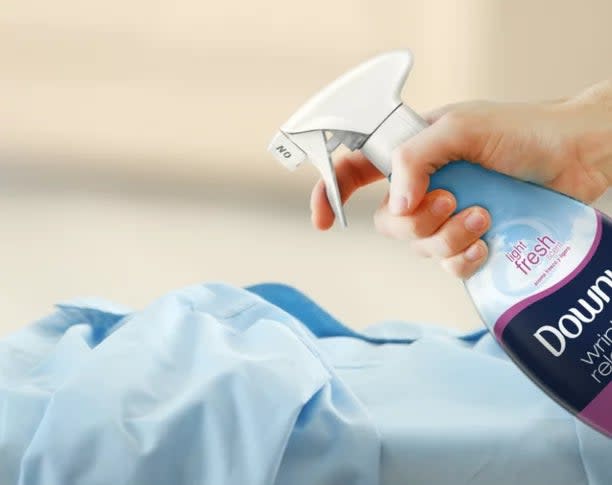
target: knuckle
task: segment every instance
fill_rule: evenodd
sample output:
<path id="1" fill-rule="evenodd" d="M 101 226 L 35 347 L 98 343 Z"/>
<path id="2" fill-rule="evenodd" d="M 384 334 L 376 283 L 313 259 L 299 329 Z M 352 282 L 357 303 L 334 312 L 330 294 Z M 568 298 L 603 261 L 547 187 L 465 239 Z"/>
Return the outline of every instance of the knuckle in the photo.
<path id="1" fill-rule="evenodd" d="M 440 122 L 449 128 L 454 131 L 462 131 L 469 123 L 469 117 L 465 111 L 455 109 L 447 112 L 440 118 Z"/>
<path id="2" fill-rule="evenodd" d="M 449 150 L 455 153 L 456 156 L 462 156 L 467 155 L 477 147 L 481 141 L 481 137 L 479 133 L 479 128 L 483 124 L 477 120 L 476 115 L 467 110 L 451 110 L 443 115 L 440 120 L 446 130 L 448 138 L 447 141 Z"/>

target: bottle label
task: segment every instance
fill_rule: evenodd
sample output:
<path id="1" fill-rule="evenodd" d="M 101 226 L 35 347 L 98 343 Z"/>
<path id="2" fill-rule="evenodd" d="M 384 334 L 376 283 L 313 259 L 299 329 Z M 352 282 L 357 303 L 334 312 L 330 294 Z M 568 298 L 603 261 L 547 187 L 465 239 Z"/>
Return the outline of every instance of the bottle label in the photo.
<path id="1" fill-rule="evenodd" d="M 482 319 L 517 365 L 556 400 L 585 421 L 607 434 L 612 435 L 612 222 L 592 208 L 541 186 L 523 182 L 460 160 L 433 174 L 430 187 L 451 190 L 455 195 L 460 209 L 478 205 L 485 207 L 492 215 L 492 228 L 483 236 L 489 247 L 489 257 L 484 266 L 465 284 Z"/>
<path id="2" fill-rule="evenodd" d="M 580 248 L 582 260 L 577 264 L 567 265 L 565 259 L 577 249 L 571 240 L 556 240 L 551 234 L 543 234 L 530 241 L 519 241 L 505 257 L 526 277 L 531 272 L 536 273 L 528 279 L 535 287 L 551 273 L 558 273 L 555 283 L 511 306 L 498 318 L 493 326 L 494 333 L 512 359 L 540 386 L 565 407 L 602 432 L 612 436 L 612 225 L 605 217 L 593 211 L 595 216 L 593 237 L 590 246 Z"/>

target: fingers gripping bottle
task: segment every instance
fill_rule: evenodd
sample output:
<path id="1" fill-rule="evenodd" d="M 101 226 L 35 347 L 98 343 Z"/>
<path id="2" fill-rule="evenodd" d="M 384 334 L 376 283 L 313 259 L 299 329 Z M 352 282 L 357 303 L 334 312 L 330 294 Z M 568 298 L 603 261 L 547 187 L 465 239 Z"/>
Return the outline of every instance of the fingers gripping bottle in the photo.
<path id="1" fill-rule="evenodd" d="M 456 161 L 432 175 L 430 189 L 441 188 L 451 191 L 456 197 L 459 210 L 474 205 L 484 206 L 492 214 L 492 226 L 484 237 L 489 246 L 489 257 L 482 269 L 466 281 L 466 287 L 483 321 L 514 362 L 550 396 L 585 422 L 608 436 L 612 436 L 612 224 L 609 218 L 590 207 L 556 192 L 491 171 L 465 161 Z M 358 66 L 333 82 L 309 100 L 283 125 L 269 146 L 269 151 L 288 168 L 293 169 L 307 159 L 317 167 L 326 185 L 327 196 L 338 220 L 345 226 L 346 222 L 330 154 L 341 144 L 352 150 L 360 149 L 383 174 L 390 176 L 390 159 L 394 147 L 426 127 L 426 122 L 400 100 L 400 91 L 412 65 L 412 57 L 409 51 L 394 51 L 374 58 Z"/>

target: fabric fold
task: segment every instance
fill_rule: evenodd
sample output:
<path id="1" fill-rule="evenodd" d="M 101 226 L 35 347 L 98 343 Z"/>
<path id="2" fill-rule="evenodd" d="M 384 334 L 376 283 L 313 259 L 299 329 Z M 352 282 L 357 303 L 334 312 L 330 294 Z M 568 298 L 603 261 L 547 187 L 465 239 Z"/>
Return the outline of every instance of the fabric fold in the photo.
<path id="1" fill-rule="evenodd" d="M 420 484 L 453 485 L 609 485 L 612 480 L 608 465 L 612 454 L 612 441 L 576 420 L 542 392 L 510 362 L 491 336 L 480 329 L 464 334 L 439 327 L 399 321 L 379 323 L 360 333 L 348 328 L 296 289 L 278 283 L 257 285 L 247 290 L 214 283 L 175 290 L 137 311 L 96 298 L 59 303 L 57 312 L 0 341 L 0 484 L 5 485 L 185 484 L 370 485 Z"/>

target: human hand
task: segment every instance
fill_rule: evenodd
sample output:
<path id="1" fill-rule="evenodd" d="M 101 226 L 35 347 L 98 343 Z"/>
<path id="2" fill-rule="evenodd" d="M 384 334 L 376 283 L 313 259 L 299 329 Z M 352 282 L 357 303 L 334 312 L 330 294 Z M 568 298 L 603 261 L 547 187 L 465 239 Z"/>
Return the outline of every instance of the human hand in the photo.
<path id="1" fill-rule="evenodd" d="M 430 175 L 451 161 L 464 159 L 502 173 L 539 184 L 588 203 L 595 201 L 612 183 L 612 82 L 602 82 L 571 99 L 552 102 L 523 104 L 511 103 L 471 102 L 447 106 L 428 115 L 426 119 L 431 125 L 398 147 L 392 158 L 392 179 L 389 193 L 376 213 L 374 219 L 378 231 L 393 238 L 411 241 L 412 246 L 424 256 L 440 258 L 443 268 L 465 279 L 475 272 L 487 258 L 487 246 L 481 238 L 490 226 L 490 215 L 482 207 L 469 207 L 454 215 L 456 201 L 450 192 L 438 189 L 427 193 Z M 355 153 L 341 159 L 335 166 L 343 203 L 359 188 L 384 177 L 362 154 Z M 312 191 L 311 205 L 313 225 L 324 231 L 333 225 L 334 216 L 326 197 L 323 182 L 319 181 Z"/>

